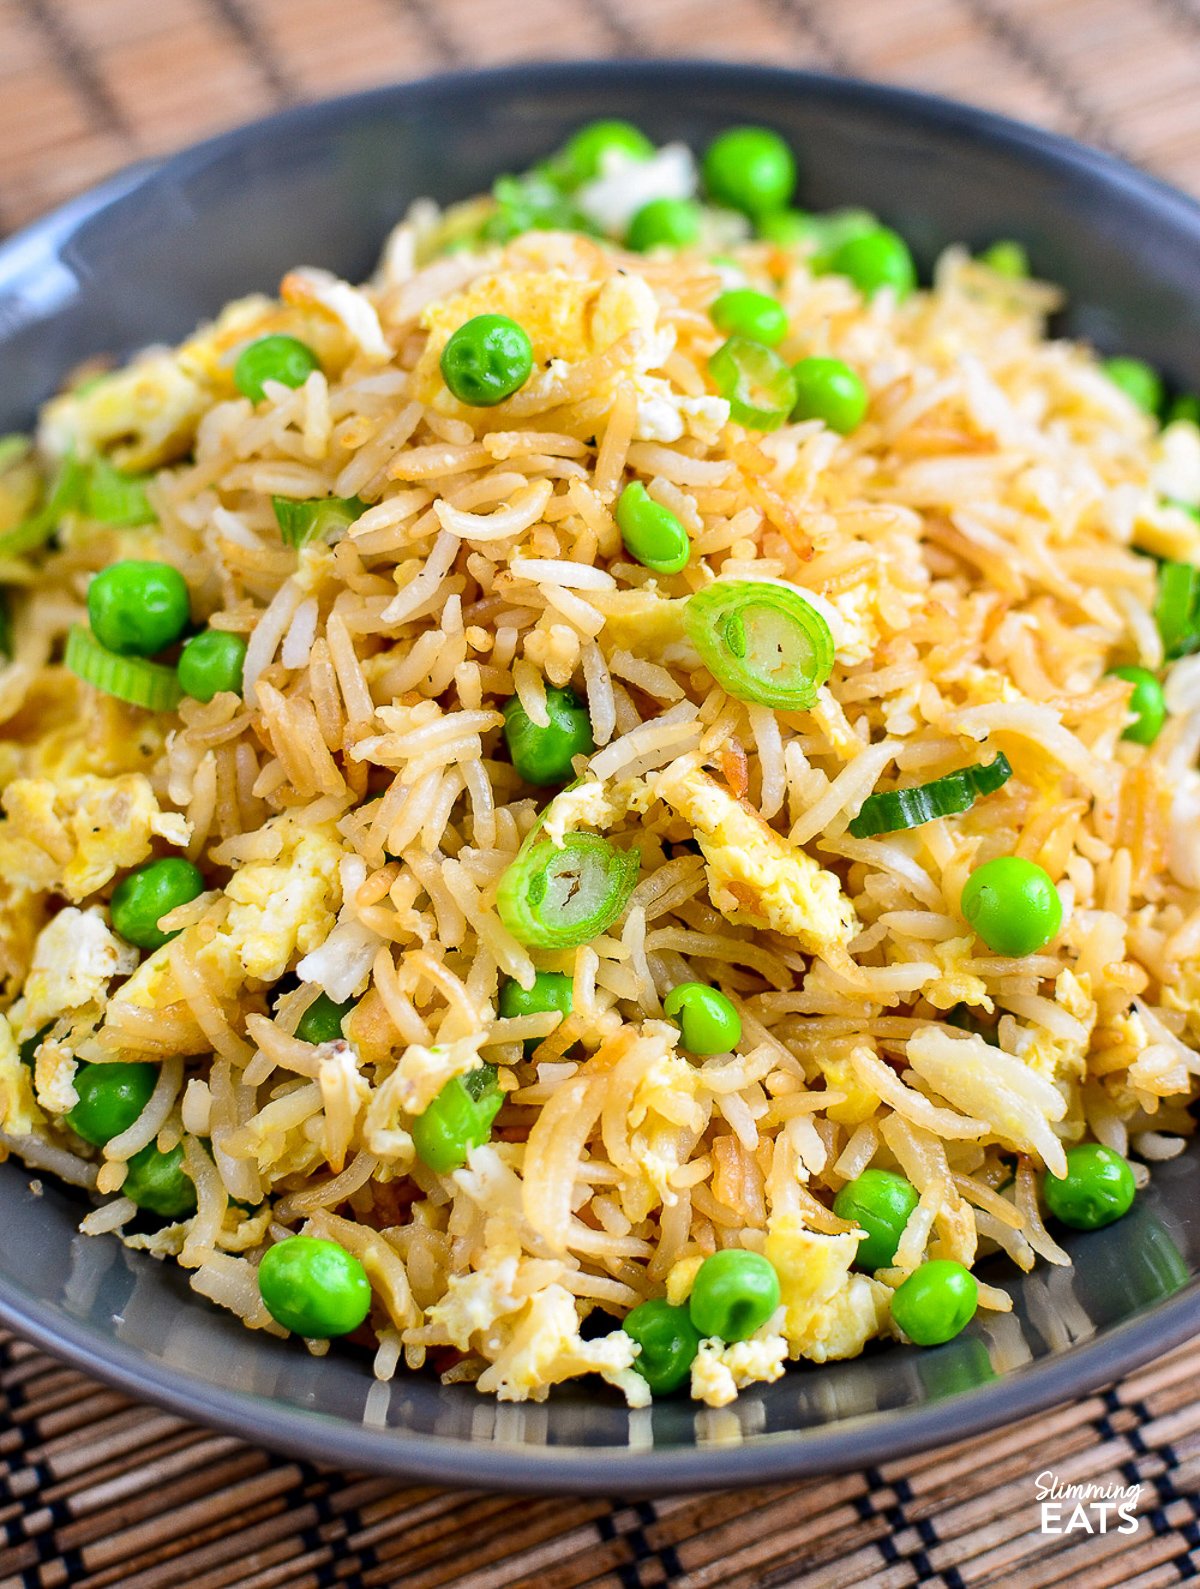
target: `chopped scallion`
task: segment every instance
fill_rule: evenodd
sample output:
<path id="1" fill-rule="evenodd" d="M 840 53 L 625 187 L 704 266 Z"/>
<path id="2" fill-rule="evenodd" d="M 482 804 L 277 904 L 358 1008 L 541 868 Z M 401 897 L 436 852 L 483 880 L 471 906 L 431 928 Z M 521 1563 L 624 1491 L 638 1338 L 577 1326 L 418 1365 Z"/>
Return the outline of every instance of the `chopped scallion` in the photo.
<path id="1" fill-rule="evenodd" d="M 182 693 L 174 670 L 139 656 L 122 656 L 110 651 L 98 642 L 87 628 L 76 624 L 70 629 L 65 652 L 65 665 L 86 683 L 127 703 L 153 711 L 173 710 L 179 703 Z"/>
<path id="2" fill-rule="evenodd" d="M 85 470 L 69 452 L 64 458 L 53 487 L 41 508 L 24 521 L 0 535 L 0 557 L 11 558 L 24 556 L 48 542 L 57 529 L 64 513 L 80 504 L 85 480 Z"/>
<path id="3" fill-rule="evenodd" d="M 598 833 L 567 833 L 561 847 L 535 830 L 501 878 L 496 901 L 499 916 L 513 937 L 526 946 L 561 949 L 584 945 L 606 930 L 620 916 L 637 879 L 641 859 L 636 850 L 622 851 Z"/>
<path id="4" fill-rule="evenodd" d="M 708 367 L 720 394 L 729 401 L 731 418 L 746 427 L 764 431 L 774 431 L 787 420 L 796 402 L 797 393 L 795 376 L 790 366 L 771 349 L 745 337 L 731 336 L 709 359 Z"/>
<path id="5" fill-rule="evenodd" d="M 134 527 L 153 522 L 156 516 L 145 492 L 145 476 L 128 475 L 118 470 L 105 459 L 98 458 L 92 464 L 87 474 L 83 495 L 83 506 L 86 516 L 99 522 L 119 527 Z"/>
<path id="6" fill-rule="evenodd" d="M 996 792 L 1012 775 L 1012 767 L 1002 752 L 998 752 L 991 763 L 964 768 L 922 785 L 870 794 L 848 826 L 855 839 L 909 829 L 944 816 L 960 814 L 970 809 L 977 798 Z"/>
<path id="7" fill-rule="evenodd" d="M 1187 563 L 1167 561 L 1159 568 L 1159 583 L 1154 615 L 1163 643 L 1166 659 L 1173 660 L 1200 649 L 1200 568 Z"/>
<path id="8" fill-rule="evenodd" d="M 291 547 L 298 548 L 323 540 L 328 541 L 333 534 L 345 530 L 367 511 L 367 504 L 357 497 L 342 498 L 334 497 L 296 500 L 274 495 L 273 506 L 283 541 Z"/>
<path id="9" fill-rule="evenodd" d="M 833 667 L 835 648 L 829 625 L 816 607 L 791 586 L 764 581 L 717 581 L 689 598 L 684 621 L 687 634 L 708 670 L 727 693 L 739 699 L 783 710 L 810 709 Z"/>

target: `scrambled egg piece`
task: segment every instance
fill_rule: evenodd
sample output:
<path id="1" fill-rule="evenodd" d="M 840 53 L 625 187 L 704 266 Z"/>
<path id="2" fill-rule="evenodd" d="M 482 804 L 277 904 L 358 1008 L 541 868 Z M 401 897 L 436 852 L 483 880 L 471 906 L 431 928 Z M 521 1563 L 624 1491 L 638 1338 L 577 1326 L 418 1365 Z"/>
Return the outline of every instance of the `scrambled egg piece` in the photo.
<path id="1" fill-rule="evenodd" d="M 604 594 L 605 640 L 615 649 L 628 650 L 639 656 L 668 665 L 678 665 L 692 671 L 700 665 L 700 659 L 686 634 L 685 625 L 686 600 L 663 597 L 650 589 L 622 590 Z"/>
<path id="2" fill-rule="evenodd" d="M 1153 1100 L 1172 1097 L 1188 1091 L 1192 1083 L 1191 1068 L 1195 1055 L 1181 1040 L 1160 1026 L 1152 1035 L 1144 1010 L 1138 1005 L 1115 1019 L 1110 1025 L 1122 1039 L 1123 1057 L 1128 1068 L 1128 1083 L 1139 1095 L 1143 1108 L 1150 1110 L 1155 1107 Z M 1106 1053 L 1105 1058 L 1111 1063 L 1113 1055 Z"/>
<path id="3" fill-rule="evenodd" d="M 890 1291 L 882 1283 L 851 1271 L 860 1238 L 853 1233 L 829 1235 L 809 1231 L 796 1214 L 780 1214 L 771 1220 L 764 1252 L 779 1276 L 785 1313 L 782 1329 L 792 1357 L 804 1357 L 816 1362 L 859 1355 L 868 1340 L 890 1328 Z"/>
<path id="4" fill-rule="evenodd" d="M 68 1113 L 79 1101 L 75 1085 L 77 1062 L 67 1042 L 46 1038 L 37 1047 L 34 1069 L 34 1088 L 39 1104 L 52 1114 L 60 1115 Z"/>
<path id="5" fill-rule="evenodd" d="M 42 674 L 25 700 L 20 716 L 5 725 L 4 752 L 12 757 L 11 772 L 5 783 L 17 778 L 49 778 L 57 780 L 89 774 L 109 778 L 150 768 L 162 751 L 166 737 L 165 719 L 130 708 L 112 697 L 96 693 L 61 669 Z"/>
<path id="6" fill-rule="evenodd" d="M 870 575 L 859 582 L 839 590 L 828 598 L 842 619 L 842 632 L 838 639 L 837 652 L 839 661 L 849 667 L 867 661 L 874 655 L 882 636 L 879 606 L 880 593 L 877 573 L 873 571 Z"/>
<path id="7" fill-rule="evenodd" d="M 633 438 L 668 444 L 678 441 L 685 435 L 693 436 L 709 445 L 714 445 L 729 418 L 730 406 L 727 399 L 708 395 L 689 397 L 676 392 L 666 379 L 639 374 L 634 380 L 638 408 Z"/>
<path id="8" fill-rule="evenodd" d="M 715 1338 L 702 1340 L 691 1366 L 691 1396 L 711 1407 L 722 1407 L 734 1401 L 739 1390 L 754 1382 L 773 1382 L 782 1376 L 789 1345 L 781 1334 L 761 1332 L 748 1340 L 727 1344 Z"/>
<path id="9" fill-rule="evenodd" d="M 826 958 L 849 943 L 859 929 L 853 906 L 844 896 L 838 878 L 770 828 L 749 805 L 737 799 L 697 768 L 658 780 L 657 793 L 692 825 L 708 866 L 709 892 L 714 906 L 734 924 L 770 929 L 797 940 L 806 952 Z"/>
<path id="10" fill-rule="evenodd" d="M 516 1254 L 507 1254 L 498 1260 L 488 1262 L 484 1269 L 449 1276 L 446 1293 L 427 1311 L 427 1323 L 443 1334 L 447 1342 L 462 1352 L 470 1351 L 473 1335 L 493 1329 L 498 1322 L 524 1306 L 529 1299 L 529 1289 L 523 1285 L 518 1289 L 518 1277 L 521 1261 Z"/>
<path id="11" fill-rule="evenodd" d="M 185 369 L 175 351 L 148 350 L 124 368 L 56 398 L 44 407 L 39 430 L 39 446 L 52 457 L 63 457 L 70 451 L 85 459 L 110 449 L 114 464 L 123 469 L 137 471 L 157 466 L 185 452 L 211 397 L 204 385 Z"/>
<path id="12" fill-rule="evenodd" d="M 466 290 L 435 302 L 424 311 L 421 324 L 430 334 L 414 375 L 414 394 L 446 413 L 460 413 L 463 407 L 449 394 L 439 369 L 440 355 L 452 332 L 480 313 L 502 314 L 520 323 L 532 342 L 535 371 L 558 359 L 572 365 L 602 352 L 633 331 L 640 334 L 639 346 L 631 356 L 631 368 L 644 372 L 660 364 L 670 350 L 672 338 L 658 329 L 658 304 L 647 282 L 637 275 L 615 275 L 601 281 L 579 278 L 557 267 L 541 270 L 511 269 L 475 280 Z"/>
<path id="13" fill-rule="evenodd" d="M 680 1166 L 681 1128 L 692 1133 L 703 1131 L 708 1115 L 697 1099 L 701 1079 L 694 1065 L 675 1053 L 666 1053 L 643 1073 L 629 1101 L 626 1117 L 629 1128 L 629 1154 L 639 1173 L 640 1181 L 625 1180 L 619 1188 L 624 1213 L 636 1223 L 648 1217 L 654 1206 L 674 1204 L 676 1197 L 670 1186 L 671 1177 Z"/>
<path id="14" fill-rule="evenodd" d="M 825 1078 L 827 1090 L 845 1095 L 842 1102 L 828 1105 L 825 1112 L 830 1119 L 847 1126 L 856 1126 L 871 1116 L 879 1106 L 879 1098 L 858 1076 L 848 1056 L 828 1056 L 818 1053 L 817 1062 Z"/>
<path id="15" fill-rule="evenodd" d="M 293 334 L 313 348 L 327 373 L 337 373 L 349 358 L 352 342 L 339 320 L 313 302 L 281 303 L 258 294 L 228 304 L 214 322 L 202 326 L 176 349 L 150 348 L 123 368 L 53 399 L 42 411 L 38 443 L 50 457 L 62 457 L 70 450 L 83 460 L 105 452 L 119 468 L 134 471 L 153 469 L 177 458 L 189 449 L 199 421 L 215 400 L 238 395 L 231 376 L 238 353 L 249 342 L 269 334 Z"/>
<path id="16" fill-rule="evenodd" d="M 974 936 L 960 936 L 932 945 L 921 944 L 918 953 L 931 956 L 944 969 L 942 975 L 924 985 L 921 991 L 926 999 L 939 1010 L 950 1010 L 959 1004 L 981 1008 L 990 1013 L 994 1007 L 985 982 L 977 976 L 962 969 L 961 962 L 973 953 Z"/>
<path id="17" fill-rule="evenodd" d="M 0 873 L 18 887 L 31 892 L 55 889 L 76 903 L 104 886 L 119 870 L 135 866 L 151 853 L 152 839 L 157 836 L 176 846 L 186 846 L 192 828 L 182 815 L 161 811 L 148 779 L 133 773 L 109 779 L 88 774 L 59 780 L 18 778 L 8 785 L 1 799 L 7 820 L 0 828 Z"/>
<path id="18" fill-rule="evenodd" d="M 447 1343 L 464 1352 L 471 1350 L 474 1337 L 492 1332 L 500 1321 L 509 1318 L 525 1306 L 535 1294 L 562 1274 L 559 1262 L 526 1257 L 516 1250 L 496 1254 L 492 1252 L 493 1231 L 490 1227 L 483 1269 L 449 1276 L 446 1293 L 427 1311 L 427 1321 Z"/>
<path id="19" fill-rule="evenodd" d="M 1055 983 L 1055 1003 L 1083 1025 L 1084 1034 L 1081 1039 L 1057 1038 L 1039 1029 L 1020 1056 L 1024 1063 L 1048 1081 L 1066 1083 L 1082 1081 L 1086 1073 L 1092 1033 L 1097 1019 L 1097 1006 L 1091 995 L 1090 979 L 1086 974 L 1081 978 L 1067 967 L 1058 976 Z"/>
<path id="20" fill-rule="evenodd" d="M 340 900 L 339 870 L 342 848 L 332 824 L 306 828 L 285 817 L 277 820 L 282 836 L 282 852 L 275 862 L 252 862 L 235 872 L 224 892 L 230 904 L 225 930 L 236 946 L 246 976 L 268 982 L 278 979 L 296 954 L 303 955 L 318 947 L 331 932 Z"/>
<path id="21" fill-rule="evenodd" d="M 37 936 L 46 920 L 46 902 L 43 897 L 9 887 L 0 877 L 0 982 L 11 996 L 18 991 L 28 970 Z"/>
<path id="22" fill-rule="evenodd" d="M 627 780 L 610 785 L 596 778 L 586 778 L 577 785 L 567 789 L 555 796 L 545 814 L 543 832 L 556 845 L 561 847 L 565 836 L 583 827 L 604 831 L 614 828 L 631 810 L 646 809 L 651 800 L 647 795 L 645 780 Z"/>
<path id="23" fill-rule="evenodd" d="M 553 1283 L 533 1296 L 524 1307 L 497 1358 L 480 1377 L 477 1387 L 503 1401 L 545 1400 L 552 1385 L 582 1374 L 596 1372 L 623 1391 L 630 1406 L 647 1406 L 651 1399 L 650 1387 L 632 1367 L 640 1348 L 624 1330 L 618 1329 L 603 1337 L 586 1341 L 581 1338 L 575 1299 L 563 1286 Z"/>
<path id="24" fill-rule="evenodd" d="M 185 930 L 184 946 L 213 986 L 232 995 L 247 979 L 275 982 L 293 960 L 322 944 L 332 929 L 340 902 L 339 865 L 343 853 L 332 823 L 303 828 L 284 814 L 265 825 L 278 833 L 280 845 L 277 859 L 248 862 L 234 873 L 224 893 L 200 921 Z M 169 963 L 169 946 L 164 946 L 146 958 L 121 991 L 121 999 L 144 1008 L 162 1008 L 180 998 Z"/>
<path id="25" fill-rule="evenodd" d="M 673 1265 L 667 1275 L 665 1289 L 667 1302 L 673 1306 L 682 1306 L 690 1296 L 697 1274 L 706 1259 L 702 1253 L 691 1257 L 678 1259 Z"/>
<path id="26" fill-rule="evenodd" d="M 7 1017 L 0 1015 L 0 1129 L 15 1136 L 29 1135 L 45 1120 L 35 1099 L 30 1068 L 21 1063 L 17 1042 Z"/>
<path id="27" fill-rule="evenodd" d="M 19 1040 L 24 1040 L 60 1016 L 103 1003 L 112 977 L 128 975 L 137 965 L 138 951 L 112 933 L 99 906 L 82 911 L 72 906 L 63 908 L 39 934 L 22 998 L 13 1010 Z"/>

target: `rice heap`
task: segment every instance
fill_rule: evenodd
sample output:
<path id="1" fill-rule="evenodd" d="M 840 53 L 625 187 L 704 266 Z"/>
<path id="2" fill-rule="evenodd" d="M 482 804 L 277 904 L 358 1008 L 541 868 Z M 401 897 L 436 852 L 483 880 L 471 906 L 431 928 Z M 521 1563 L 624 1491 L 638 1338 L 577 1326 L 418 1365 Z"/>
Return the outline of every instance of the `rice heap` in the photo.
<path id="1" fill-rule="evenodd" d="M 446 252 L 447 222 L 423 204 L 393 233 L 374 279 L 360 289 L 313 268 L 288 273 L 277 298 L 236 302 L 177 350 L 158 349 L 47 404 L 38 437 L 44 468 L 70 453 L 148 472 L 153 524 L 118 529 L 66 511 L 56 547 L 3 565 L 15 600 L 10 660 L 2 671 L 0 1104 L 5 1148 L 96 1193 L 83 1225 L 183 1265 L 196 1292 L 277 1334 L 255 1274 L 267 1247 L 297 1232 L 332 1240 L 361 1261 L 373 1289 L 368 1338 L 382 1379 L 426 1364 L 506 1400 L 541 1399 L 555 1383 L 597 1372 L 640 1406 L 650 1395 L 620 1317 L 650 1296 L 684 1303 L 704 1257 L 730 1247 L 767 1255 L 781 1282 L 781 1307 L 746 1341 L 704 1340 L 690 1371 L 693 1396 L 718 1406 L 795 1358 L 845 1358 L 894 1333 L 892 1290 L 928 1258 L 1069 1262 L 1039 1213 L 1039 1178 L 1085 1137 L 1153 1162 L 1183 1149 L 1200 1038 L 1200 665 L 1189 657 L 1168 666 L 1168 724 L 1150 747 L 1124 740 L 1130 690 L 1111 665 L 1164 666 L 1153 556 L 1200 561 L 1200 433 L 1183 421 L 1161 430 L 1106 378 L 1090 350 L 1045 335 L 1055 289 L 1005 277 L 951 248 L 926 292 L 864 298 L 845 276 L 812 272 L 807 249 L 726 236 L 719 263 L 706 247 L 634 255 L 601 238 L 544 230 Z M 95 572 L 128 556 L 165 559 L 185 576 L 194 620 L 247 640 L 242 689 L 152 714 L 93 691 L 60 662 Z M 837 659 L 811 710 L 776 710 L 729 696 L 702 664 L 682 624 L 688 596 L 717 580 L 784 580 L 827 617 Z M 787 308 L 786 356 L 835 355 L 866 381 L 868 417 L 844 438 L 813 419 L 763 434 L 734 423 L 707 370 L 721 341 L 708 307 L 731 280 L 764 289 Z M 638 859 L 638 880 L 618 921 L 579 948 L 530 951 L 500 921 L 496 888 L 537 822 L 551 839 L 593 830 Z M 998 854 L 1037 860 L 1057 884 L 1064 925 L 1047 947 L 1018 959 L 988 951 L 958 908 L 971 869 Z M 511 315 L 533 342 L 534 375 L 495 408 L 464 407 L 443 383 L 438 360 L 451 331 L 482 311 Z M 546 721 L 546 688 L 572 686 L 585 702 L 596 747 L 560 794 L 523 784 L 504 750 L 501 708 L 515 695 L 534 724 Z M 865 839 L 847 829 L 868 794 L 989 761 L 1003 750 L 1013 777 L 966 813 Z M 464 1168 L 435 1174 L 414 1153 L 412 1125 L 450 1079 L 494 1064 L 504 1105 Z M 171 941 L 144 956 L 112 932 L 108 901 L 126 870 L 171 853 L 200 867 L 206 891 L 167 918 Z M 858 1228 L 832 1211 L 833 1194 L 872 1165 L 901 1172 L 920 1194 L 889 1268 L 856 1271 Z M 136 1123 L 96 1150 L 69 1129 L 79 1065 L 150 1061 L 159 1078 Z M 692 555 L 680 574 L 656 575 L 625 552 L 613 505 L 631 479 L 683 521 Z M 661 1000 L 686 980 L 719 986 L 742 1018 L 735 1052 L 687 1057 Z M 199 1206 L 191 1218 L 148 1222 L 121 1189 L 133 1155 L 180 1144 Z M 237 394 L 230 370 L 248 341 L 282 331 L 314 348 L 321 365 L 295 390 L 271 381 L 258 405 Z M 281 540 L 273 498 L 360 497 L 367 510 L 338 535 L 295 550 Z M 499 1016 L 498 989 L 543 970 L 571 976 L 571 1012 Z M 356 1003 L 338 1041 L 300 1042 L 296 1026 L 319 993 Z M 1007 1311 L 1005 1291 L 980 1282 L 980 1307 Z"/>

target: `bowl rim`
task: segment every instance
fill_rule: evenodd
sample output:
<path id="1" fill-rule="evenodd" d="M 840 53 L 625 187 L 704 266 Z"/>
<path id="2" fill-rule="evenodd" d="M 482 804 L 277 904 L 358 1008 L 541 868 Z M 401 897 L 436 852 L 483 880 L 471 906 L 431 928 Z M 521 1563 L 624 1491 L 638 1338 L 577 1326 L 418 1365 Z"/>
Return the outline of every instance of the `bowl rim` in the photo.
<path id="1" fill-rule="evenodd" d="M 752 1436 L 744 1445 L 653 1449 L 486 1443 L 350 1422 L 244 1391 L 232 1390 L 160 1362 L 69 1315 L 44 1316 L 35 1299 L 0 1271 L 0 1323 L 49 1354 L 131 1396 L 260 1446 L 353 1469 L 448 1485 L 560 1494 L 638 1495 L 761 1484 L 890 1462 L 935 1446 L 957 1442 L 1082 1396 L 1182 1344 L 1200 1330 L 1200 1279 L 1107 1332 L 978 1387 L 912 1409 L 856 1415 L 839 1424 Z M 940 95 L 856 78 L 763 65 L 688 58 L 614 59 L 547 61 L 446 72 L 293 106 L 223 131 L 165 158 L 136 162 L 24 226 L 0 243 L 0 291 L 27 273 L 91 217 L 160 180 L 179 181 L 262 137 L 359 119 L 398 102 L 422 103 L 473 89 L 498 93 L 545 83 L 548 89 L 593 88 L 615 79 L 645 87 L 669 78 L 693 88 L 754 86 L 845 102 L 995 147 L 1068 177 L 1090 177 L 1198 229 L 1200 204 L 1160 179 L 1076 140 Z"/>

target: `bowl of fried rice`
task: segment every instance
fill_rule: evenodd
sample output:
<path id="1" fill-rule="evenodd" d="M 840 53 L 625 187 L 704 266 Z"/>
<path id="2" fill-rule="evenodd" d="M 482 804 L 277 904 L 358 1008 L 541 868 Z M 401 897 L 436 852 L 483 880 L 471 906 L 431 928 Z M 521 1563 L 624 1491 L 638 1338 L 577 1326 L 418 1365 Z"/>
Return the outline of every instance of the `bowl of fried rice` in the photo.
<path id="1" fill-rule="evenodd" d="M 876 1461 L 1012 1419 L 1089 1389 L 1190 1335 L 1200 1315 L 1193 1118 L 1200 1040 L 1200 209 L 1113 159 L 979 112 L 905 92 L 753 67 L 620 62 L 447 77 L 288 112 L 112 182 L 0 248 L 0 1196 L 0 1319 L 122 1388 L 258 1441 L 345 1465 L 481 1485 L 614 1492 L 744 1483 Z"/>

